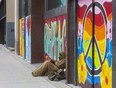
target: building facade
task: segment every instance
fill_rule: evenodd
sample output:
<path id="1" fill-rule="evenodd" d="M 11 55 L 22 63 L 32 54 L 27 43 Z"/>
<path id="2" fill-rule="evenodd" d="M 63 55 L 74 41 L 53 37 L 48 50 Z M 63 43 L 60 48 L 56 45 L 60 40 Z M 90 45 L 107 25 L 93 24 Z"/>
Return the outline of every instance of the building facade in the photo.
<path id="1" fill-rule="evenodd" d="M 35 63 L 39 63 L 49 59 L 59 60 L 58 59 L 59 52 L 64 51 L 67 55 L 66 70 L 67 72 L 66 77 L 67 83 L 69 83 L 82 86 L 84 88 L 112 88 L 112 84 L 115 79 L 111 77 L 114 75 L 115 69 L 111 67 L 116 65 L 115 54 L 115 46 L 116 41 L 115 34 L 116 33 L 115 28 L 115 5 L 116 2 L 111 0 L 1 0 L 0 5 L 0 32 L 0 44 L 4 44 L 8 47 L 14 47 L 16 53 L 24 58 L 28 62 L 32 64 Z M 112 52 L 112 46 L 114 50 Z"/>

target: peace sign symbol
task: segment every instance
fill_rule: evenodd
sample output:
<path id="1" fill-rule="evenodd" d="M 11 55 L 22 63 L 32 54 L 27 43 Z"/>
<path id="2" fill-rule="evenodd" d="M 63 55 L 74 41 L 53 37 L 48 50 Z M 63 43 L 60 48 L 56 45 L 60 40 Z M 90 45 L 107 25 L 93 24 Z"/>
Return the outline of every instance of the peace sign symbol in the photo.
<path id="1" fill-rule="evenodd" d="M 92 75 L 92 70 L 93 72 L 92 65 L 92 64 L 90 66 L 90 61 L 89 63 L 88 60 L 89 57 L 89 62 L 91 58 L 91 61 L 93 64 L 92 59 L 94 59 L 95 63 L 94 66 L 94 75 L 97 75 L 101 73 L 101 67 L 105 60 L 106 54 L 106 30 L 107 20 L 106 13 L 104 9 L 100 3 L 96 2 L 94 4 L 95 8 L 99 9 L 103 19 L 104 19 L 104 22 L 102 28 L 97 27 L 94 22 L 94 24 L 92 22 L 92 15 L 91 17 L 88 15 L 92 14 L 92 11 L 93 3 L 90 4 L 86 10 L 85 15 L 83 21 L 83 43 L 84 55 L 87 68 L 88 72 Z M 93 52 L 92 51 L 93 47 L 92 49 L 92 43 L 94 46 L 94 51 L 95 52 Z M 92 33 L 93 30 L 94 29 L 95 33 L 94 31 L 94 35 L 93 37 Z M 90 25 L 94 25 L 94 28 L 91 27 L 93 26 Z M 92 56 L 92 55 L 94 53 L 94 58 Z M 94 18 L 93 18 L 93 19 L 97 20 Z M 94 39 L 94 43 L 93 41 Z"/>

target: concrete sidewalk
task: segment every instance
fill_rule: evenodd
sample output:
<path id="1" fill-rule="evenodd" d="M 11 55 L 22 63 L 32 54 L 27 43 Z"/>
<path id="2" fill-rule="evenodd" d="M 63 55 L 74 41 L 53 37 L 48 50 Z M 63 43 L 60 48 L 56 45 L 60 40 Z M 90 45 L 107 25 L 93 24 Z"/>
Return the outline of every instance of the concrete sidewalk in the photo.
<path id="1" fill-rule="evenodd" d="M 80 88 L 78 87 L 70 87 L 64 83 L 60 82 L 53 82 L 48 80 L 47 77 L 32 77 L 31 73 L 35 68 L 34 66 L 30 64 L 23 60 L 23 58 L 19 57 L 20 56 L 14 54 L 4 47 L 5 46 L 0 45 L 0 88 Z"/>

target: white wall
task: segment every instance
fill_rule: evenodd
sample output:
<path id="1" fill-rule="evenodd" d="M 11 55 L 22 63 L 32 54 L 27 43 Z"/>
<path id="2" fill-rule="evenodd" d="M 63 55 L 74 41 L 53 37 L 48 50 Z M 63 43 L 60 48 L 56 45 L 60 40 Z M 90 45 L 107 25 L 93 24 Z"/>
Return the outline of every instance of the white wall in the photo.
<path id="1" fill-rule="evenodd" d="M 15 7 L 15 14 L 14 12 L 15 20 L 15 50 L 16 52 L 14 53 L 18 54 L 18 39 L 19 41 L 18 34 L 19 22 L 18 18 L 19 20 L 19 0 L 14 0 L 15 2 L 14 9 Z"/>
<path id="2" fill-rule="evenodd" d="M 6 20 L 8 22 L 14 22 L 14 10 L 15 12 L 14 8 L 15 10 L 14 5 L 15 1 L 14 3 L 15 0 L 6 0 L 6 17 L 7 15 Z"/>

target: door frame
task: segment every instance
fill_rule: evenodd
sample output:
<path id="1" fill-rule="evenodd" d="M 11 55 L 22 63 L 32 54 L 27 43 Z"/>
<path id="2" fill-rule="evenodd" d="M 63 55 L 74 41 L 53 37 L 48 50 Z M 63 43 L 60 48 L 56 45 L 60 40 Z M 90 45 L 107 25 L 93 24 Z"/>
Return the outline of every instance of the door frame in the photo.
<path id="1" fill-rule="evenodd" d="M 79 0 L 67 0 L 67 74 L 66 79 L 67 77 L 67 82 L 68 84 L 72 84 L 77 85 L 77 1 Z"/>

